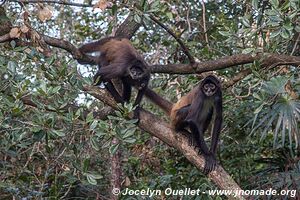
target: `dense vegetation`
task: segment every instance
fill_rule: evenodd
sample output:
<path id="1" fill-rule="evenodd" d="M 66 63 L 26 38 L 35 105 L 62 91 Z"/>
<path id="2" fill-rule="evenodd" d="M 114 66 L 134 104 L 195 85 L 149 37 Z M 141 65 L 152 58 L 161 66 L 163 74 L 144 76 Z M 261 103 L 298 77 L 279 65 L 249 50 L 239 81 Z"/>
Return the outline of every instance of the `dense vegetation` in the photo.
<path id="1" fill-rule="evenodd" d="M 0 147 L 0 199 L 37 199 L 42 198 L 111 199 L 111 188 L 119 186 L 123 189 L 164 189 L 170 187 L 175 189 L 192 188 L 204 191 L 218 187 L 209 179 L 176 148 L 172 148 L 156 137 L 135 125 L 135 120 L 128 120 L 127 114 L 132 110 L 132 104 L 127 105 L 120 111 L 113 111 L 85 88 L 92 83 L 92 76 L 97 70 L 97 65 L 80 65 L 75 51 L 65 51 L 63 47 L 52 43 L 54 38 L 69 42 L 77 47 L 84 43 L 118 33 L 130 15 L 129 22 L 138 24 L 139 29 L 127 35 L 146 60 L 152 68 L 151 88 L 172 102 L 188 92 L 209 72 L 213 71 L 223 82 L 224 121 L 218 152 L 220 164 L 242 189 L 288 189 L 300 191 L 300 157 L 299 153 L 300 83 L 299 69 L 300 61 L 300 0 L 275 0 L 181 1 L 144 0 L 110 1 L 62 1 L 50 4 L 27 1 L 6 0 L 0 9 Z M 143 108 L 165 120 L 169 118 L 158 108 L 144 97 Z M 204 195 L 191 197 L 184 195 L 183 199 L 225 199 L 225 196 L 210 196 Z M 246 55 L 254 59 L 247 61 L 242 60 Z M 190 67 L 193 60 L 200 65 Z M 164 195 L 156 199 L 166 199 Z M 128 195 L 120 199 L 129 199 Z M 183 46 L 177 41 L 182 40 Z M 182 50 L 184 45 L 188 50 Z"/>

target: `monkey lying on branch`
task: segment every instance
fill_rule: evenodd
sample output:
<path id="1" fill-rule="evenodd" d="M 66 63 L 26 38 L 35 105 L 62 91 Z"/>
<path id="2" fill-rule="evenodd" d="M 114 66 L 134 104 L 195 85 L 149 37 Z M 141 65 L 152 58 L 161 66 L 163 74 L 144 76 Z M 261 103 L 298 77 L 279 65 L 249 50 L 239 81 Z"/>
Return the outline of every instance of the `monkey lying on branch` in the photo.
<path id="1" fill-rule="evenodd" d="M 139 118 L 140 103 L 147 87 L 150 77 L 150 72 L 149 68 L 147 64 L 142 57 L 138 54 L 137 50 L 133 47 L 129 40 L 125 38 L 113 37 L 108 37 L 95 42 L 88 43 L 83 45 L 79 49 L 83 54 L 88 53 L 97 52 L 101 53 L 97 60 L 98 67 L 98 71 L 94 77 L 94 84 L 99 85 L 102 80 L 105 84 L 106 89 L 107 89 L 116 101 L 118 103 L 129 102 L 131 95 L 132 86 L 136 86 L 138 93 L 134 103 L 136 107 L 134 114 L 134 118 Z M 111 80 L 116 78 L 121 79 L 123 87 L 123 92 L 122 96 L 118 93 Z"/>
<path id="2" fill-rule="evenodd" d="M 203 81 L 187 94 L 177 101 L 173 106 L 160 96 L 150 89 L 146 89 L 145 95 L 152 101 L 164 110 L 170 117 L 172 126 L 177 131 L 182 131 L 186 128 L 189 128 L 192 134 L 191 144 L 195 143 L 203 155 L 205 159 L 204 173 L 208 173 L 215 169 L 217 163 L 215 155 L 221 129 L 222 119 L 222 94 L 220 82 L 215 76 L 209 74 Z M 214 122 L 210 150 L 208 147 L 204 139 L 204 134 L 212 120 L 213 115 L 214 113 Z"/>

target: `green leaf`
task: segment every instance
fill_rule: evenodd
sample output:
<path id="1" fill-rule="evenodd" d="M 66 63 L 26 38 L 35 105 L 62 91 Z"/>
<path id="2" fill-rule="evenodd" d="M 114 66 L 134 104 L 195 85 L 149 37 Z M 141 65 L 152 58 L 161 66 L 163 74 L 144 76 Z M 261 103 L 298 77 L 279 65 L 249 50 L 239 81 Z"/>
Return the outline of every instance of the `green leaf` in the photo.
<path id="1" fill-rule="evenodd" d="M 103 176 L 99 174 L 96 174 L 92 173 L 94 174 L 89 173 L 90 176 L 97 180 L 98 179 L 102 179 L 103 177 Z"/>
<path id="2" fill-rule="evenodd" d="M 257 99 L 260 100 L 262 100 L 260 96 L 255 92 L 254 92 L 252 96 Z"/>
<path id="3" fill-rule="evenodd" d="M 58 92 L 61 88 L 61 86 L 56 86 L 58 87 L 54 87 L 52 90 L 53 95 L 54 94 L 58 93 Z"/>
<path id="4" fill-rule="evenodd" d="M 90 130 L 94 130 L 96 127 L 98 123 L 97 119 L 96 121 L 95 119 L 90 126 Z"/>
<path id="5" fill-rule="evenodd" d="M 134 17 L 134 21 L 140 24 L 141 22 L 141 17 L 139 15 L 135 14 Z"/>
<path id="6" fill-rule="evenodd" d="M 90 158 L 85 158 L 83 162 L 83 171 L 86 172 L 87 172 L 88 169 L 90 165 Z"/>
<path id="7" fill-rule="evenodd" d="M 16 74 L 16 70 L 18 67 L 17 63 L 13 61 L 9 61 L 7 64 L 7 67 L 9 71 L 12 75 L 15 75 Z"/>
<path id="8" fill-rule="evenodd" d="M 242 53 L 244 54 L 248 54 L 254 52 L 255 49 L 253 48 L 247 48 L 243 50 Z"/>
<path id="9" fill-rule="evenodd" d="M 86 174 L 87 180 L 91 185 L 97 185 L 97 182 L 95 178 L 93 178 L 95 177 L 89 174 Z"/>
<path id="10" fill-rule="evenodd" d="M 115 154 L 119 147 L 119 144 L 112 144 L 109 149 L 110 154 Z"/>
<path id="11" fill-rule="evenodd" d="M 136 130 L 137 129 L 133 128 L 128 130 L 127 130 L 125 134 L 124 134 L 122 138 L 125 139 L 132 136 L 132 134 L 133 136 Z"/>
<path id="12" fill-rule="evenodd" d="M 240 17 L 240 19 L 243 25 L 248 28 L 251 27 L 250 22 L 246 17 Z"/>
<path id="13" fill-rule="evenodd" d="M 89 123 L 93 121 L 94 121 L 94 119 L 93 112 L 92 112 L 88 113 L 88 114 L 86 118 L 86 122 Z"/>
<path id="14" fill-rule="evenodd" d="M 281 33 L 281 29 L 279 29 L 273 32 L 271 32 L 270 38 L 274 38 L 280 34 Z"/>
<path id="15" fill-rule="evenodd" d="M 264 104 L 261 104 L 254 112 L 254 114 L 259 114 L 257 113 L 261 112 L 262 108 L 263 110 Z"/>
<path id="16" fill-rule="evenodd" d="M 289 39 L 290 38 L 290 34 L 288 30 L 284 29 L 283 28 L 280 34 L 282 38 L 283 37 L 285 39 Z"/>
<path id="17" fill-rule="evenodd" d="M 60 137 L 64 137 L 65 135 L 64 131 L 62 130 L 58 130 L 52 129 L 51 132 L 56 135 Z"/>
<path id="18" fill-rule="evenodd" d="M 224 36 L 231 36 L 231 33 L 227 31 L 219 31 L 220 34 Z"/>
<path id="19" fill-rule="evenodd" d="M 252 4 L 253 8 L 257 10 L 258 8 L 258 0 L 252 0 Z"/>
<path id="20" fill-rule="evenodd" d="M 279 1 L 277 0 L 271 0 L 271 4 L 274 8 L 278 8 L 279 5 Z"/>
<path id="21" fill-rule="evenodd" d="M 130 143 L 131 144 L 136 142 L 136 139 L 134 138 L 129 138 L 122 140 L 127 143 Z"/>
<path id="22" fill-rule="evenodd" d="M 166 15 L 170 20 L 173 20 L 173 14 L 171 12 L 167 12 Z"/>
<path id="23" fill-rule="evenodd" d="M 96 149 L 94 150 L 99 151 L 100 148 L 99 147 L 98 143 L 99 143 L 95 137 L 91 137 L 90 142 L 91 145 L 93 149 Z"/>

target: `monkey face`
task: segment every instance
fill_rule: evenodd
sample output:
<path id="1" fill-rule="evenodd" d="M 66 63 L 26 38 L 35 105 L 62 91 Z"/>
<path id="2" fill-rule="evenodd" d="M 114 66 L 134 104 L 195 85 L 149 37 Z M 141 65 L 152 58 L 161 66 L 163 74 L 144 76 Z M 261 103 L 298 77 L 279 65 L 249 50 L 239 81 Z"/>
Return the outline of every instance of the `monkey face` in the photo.
<path id="1" fill-rule="evenodd" d="M 215 94 L 217 86 L 216 88 L 216 85 L 213 83 L 205 83 L 202 88 L 203 91 L 206 96 L 213 96 Z"/>
<path id="2" fill-rule="evenodd" d="M 139 79 L 144 75 L 144 71 L 141 67 L 137 66 L 132 66 L 131 68 L 130 66 L 129 73 L 132 79 L 137 80 L 135 79 Z"/>

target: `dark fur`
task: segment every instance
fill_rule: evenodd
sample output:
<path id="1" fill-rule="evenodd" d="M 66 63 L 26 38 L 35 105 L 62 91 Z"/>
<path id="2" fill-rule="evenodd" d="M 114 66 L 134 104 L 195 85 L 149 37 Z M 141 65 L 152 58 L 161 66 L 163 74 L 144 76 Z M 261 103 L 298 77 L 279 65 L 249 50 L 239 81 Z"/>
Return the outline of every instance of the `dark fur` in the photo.
<path id="1" fill-rule="evenodd" d="M 137 106 L 135 117 L 138 118 L 138 114 L 139 106 L 148 84 L 150 77 L 150 71 L 144 59 L 140 56 L 136 50 L 131 44 L 128 39 L 115 37 L 108 37 L 95 42 L 93 42 L 83 45 L 79 50 L 83 53 L 101 52 L 97 62 L 99 68 L 97 72 L 94 77 L 94 85 L 100 85 L 101 81 L 105 82 L 105 87 L 111 94 L 118 103 L 129 102 L 131 95 L 132 86 L 134 86 L 138 89 L 138 93 L 133 106 Z M 123 92 L 122 96 L 117 92 L 111 80 L 116 78 L 121 79 L 123 87 Z"/>
<path id="2" fill-rule="evenodd" d="M 176 112 L 182 118 L 186 116 L 184 126 L 179 127 L 179 129 L 184 129 L 186 125 L 189 127 L 193 135 L 195 141 L 201 152 L 204 156 L 206 160 L 204 171 L 206 174 L 215 169 L 216 164 L 216 160 L 215 156 L 218 142 L 221 129 L 222 119 L 222 94 L 220 84 L 218 80 L 213 76 L 207 76 L 202 82 L 198 89 L 198 91 L 195 95 L 189 110 L 184 113 Z M 208 127 L 215 111 L 215 115 L 212 136 L 210 150 L 206 143 L 204 138 L 204 134 Z M 205 84 L 210 82 L 214 84 L 218 87 L 217 88 L 214 95 L 208 98 L 204 93 L 202 89 L 204 84 Z M 203 105 L 210 106 L 209 108 L 204 108 Z M 211 104 L 207 104 L 210 100 Z M 204 110 L 207 113 L 203 113 Z"/>
<path id="3" fill-rule="evenodd" d="M 185 131 L 188 127 L 192 133 L 192 139 L 190 140 L 190 144 L 195 143 L 195 146 L 199 147 L 200 151 L 204 156 L 206 161 L 205 163 L 204 172 L 208 173 L 216 168 L 216 160 L 215 156 L 220 133 L 221 129 L 222 119 L 222 94 L 220 82 L 218 80 L 215 76 L 209 75 L 202 82 L 186 95 L 177 101 L 177 103 L 170 107 L 170 103 L 151 90 L 147 89 L 145 94 L 148 98 L 159 106 L 170 116 L 172 125 L 176 131 Z M 204 139 L 204 134 L 212 120 L 213 115 L 214 113 L 214 121 L 211 144 L 210 149 L 208 147 Z M 215 94 L 209 97 L 204 94 L 203 90 L 203 86 L 207 83 L 213 83 L 216 87 Z M 204 108 L 205 105 L 209 107 Z"/>

